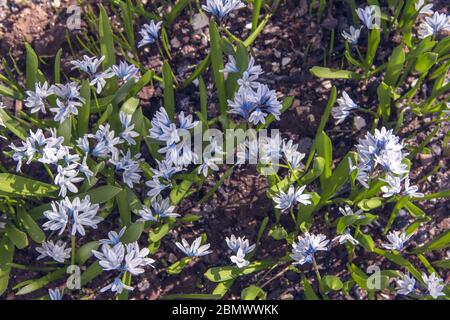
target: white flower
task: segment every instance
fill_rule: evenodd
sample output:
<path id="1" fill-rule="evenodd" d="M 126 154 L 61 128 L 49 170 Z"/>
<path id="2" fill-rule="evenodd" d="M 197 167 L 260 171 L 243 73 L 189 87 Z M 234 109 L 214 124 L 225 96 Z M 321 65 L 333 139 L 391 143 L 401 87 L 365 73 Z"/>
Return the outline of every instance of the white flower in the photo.
<path id="1" fill-rule="evenodd" d="M 203 174 L 204 178 L 208 176 L 208 169 L 210 168 L 214 171 L 219 171 L 219 167 L 217 166 L 216 162 L 222 160 L 219 158 L 210 158 L 206 156 L 204 156 L 203 159 L 203 164 L 201 164 L 198 168 L 198 175 Z"/>
<path id="2" fill-rule="evenodd" d="M 240 71 L 239 70 L 237 66 L 236 61 L 233 55 L 228 55 L 228 61 L 225 65 L 224 69 L 221 69 L 220 72 L 236 73 Z"/>
<path id="3" fill-rule="evenodd" d="M 134 242 L 126 245 L 127 253 L 124 260 L 125 266 L 125 270 L 134 275 L 138 275 L 144 273 L 144 267 L 154 264 L 155 260 L 147 257 L 151 251 L 147 248 L 140 249 L 138 243 Z"/>
<path id="4" fill-rule="evenodd" d="M 84 178 L 78 176 L 79 171 L 75 169 L 79 166 L 76 164 L 72 164 L 63 168 L 60 164 L 57 168 L 57 175 L 55 176 L 54 183 L 60 187 L 59 196 L 64 197 L 66 196 L 68 190 L 73 193 L 77 193 L 78 189 L 75 184 L 79 182 L 84 180 Z"/>
<path id="5" fill-rule="evenodd" d="M 414 186 L 410 185 L 410 181 L 409 177 L 406 177 L 405 180 L 404 189 L 404 194 L 408 195 L 409 196 L 419 198 L 424 197 L 424 194 L 419 192 L 418 191 L 418 186 Z"/>
<path id="6" fill-rule="evenodd" d="M 89 77 L 93 77 L 97 72 L 98 67 L 99 67 L 105 58 L 103 55 L 100 59 L 96 57 L 90 57 L 86 55 L 84 55 L 82 60 L 77 60 L 71 61 L 71 63 L 74 67 L 73 66 L 72 70 L 77 69 L 81 70 L 89 75 Z"/>
<path id="7" fill-rule="evenodd" d="M 60 263 L 64 263 L 66 259 L 70 258 L 71 248 L 66 248 L 66 243 L 59 241 L 58 240 L 56 244 L 52 241 L 47 241 L 43 242 L 41 247 L 36 247 L 36 251 L 41 254 L 37 257 L 37 260 L 40 260 L 46 257 L 49 257 L 56 261 Z"/>
<path id="8" fill-rule="evenodd" d="M 79 91 L 80 87 L 75 82 L 71 82 L 64 85 L 60 84 L 53 85 L 50 90 L 58 97 L 56 101 L 57 107 L 51 108 L 50 109 L 55 115 L 54 120 L 61 123 L 71 115 L 78 115 L 78 107 L 82 106 L 85 101 L 80 95 Z"/>
<path id="9" fill-rule="evenodd" d="M 273 197 L 273 201 L 278 205 L 274 208 L 277 208 L 284 212 L 289 209 L 293 206 L 299 203 L 304 204 L 302 205 L 307 205 L 311 204 L 311 194 L 302 194 L 306 186 L 299 187 L 296 189 L 292 185 L 286 193 L 281 190 L 278 195 Z"/>
<path id="10" fill-rule="evenodd" d="M 139 70 L 136 66 L 132 64 L 128 65 L 126 61 L 121 61 L 119 65 L 114 65 L 111 67 L 111 71 L 113 72 L 116 77 L 125 82 L 126 82 L 131 79 L 138 80 L 138 76 Z"/>
<path id="11" fill-rule="evenodd" d="M 432 15 L 433 13 L 432 7 L 433 9 L 433 4 L 425 4 L 425 1 L 423 0 L 416 0 L 415 3 L 415 8 L 418 13 L 419 11 L 419 14 L 423 14 Z"/>
<path id="12" fill-rule="evenodd" d="M 135 145 L 136 143 L 134 139 L 135 138 L 139 136 L 139 135 L 140 134 L 133 130 L 135 126 L 135 124 L 131 124 L 132 117 L 133 116 L 124 112 L 120 111 L 119 115 L 120 121 L 122 125 L 123 130 L 120 134 L 120 135 L 127 143 L 131 145 Z"/>
<path id="13" fill-rule="evenodd" d="M 106 84 L 106 79 L 112 77 L 116 74 L 109 69 L 103 72 L 97 72 L 97 70 L 105 58 L 103 55 L 100 59 L 96 57 L 91 57 L 84 55 L 82 60 L 77 60 L 70 62 L 75 66 L 71 69 L 78 69 L 88 74 L 91 86 L 97 86 L 96 93 L 100 94 Z"/>
<path id="14" fill-rule="evenodd" d="M 383 193 L 383 197 L 391 197 L 394 195 L 401 194 L 413 197 L 419 198 L 425 195 L 422 193 L 418 192 L 418 186 L 414 186 L 410 185 L 410 180 L 408 176 L 404 177 L 404 189 L 403 191 L 402 181 L 403 179 L 401 177 L 393 176 L 388 174 L 385 179 L 379 179 L 389 184 L 380 188 Z"/>
<path id="15" fill-rule="evenodd" d="M 152 176 L 155 178 L 161 178 L 169 182 L 173 175 L 177 173 L 182 171 L 183 169 L 182 167 L 174 165 L 173 162 L 170 161 L 166 159 L 162 161 L 160 161 L 156 160 L 158 164 L 158 168 L 153 168 L 151 169 L 154 175 Z"/>
<path id="16" fill-rule="evenodd" d="M 283 140 L 283 144 L 282 145 L 281 150 L 284 155 L 286 160 L 289 164 L 293 170 L 294 170 L 302 166 L 301 161 L 305 158 L 305 154 L 298 151 L 297 152 L 298 147 L 298 144 L 293 144 L 295 143 L 291 140 L 285 141 L 287 140 Z"/>
<path id="17" fill-rule="evenodd" d="M 101 252 L 96 250 L 92 250 L 93 255 L 99 260 L 99 263 L 103 270 L 107 271 L 118 270 L 123 271 L 124 268 L 122 264 L 125 256 L 125 246 L 120 242 L 115 245 L 111 246 L 108 244 L 103 244 L 101 248 Z"/>
<path id="18" fill-rule="evenodd" d="M 238 268 L 240 268 L 248 266 L 250 262 L 249 261 L 245 259 L 245 254 L 244 252 L 240 247 L 234 256 L 233 254 L 230 258 L 231 262 L 237 265 Z"/>
<path id="19" fill-rule="evenodd" d="M 350 234 L 350 230 L 348 229 L 346 229 L 344 233 L 336 237 L 331 241 L 337 241 L 341 244 L 348 242 L 354 245 L 358 245 L 360 243 Z"/>
<path id="20" fill-rule="evenodd" d="M 106 84 L 106 79 L 112 78 L 115 74 L 111 71 L 108 70 L 104 72 L 100 72 L 94 75 L 90 82 L 91 87 L 92 86 L 96 86 L 96 93 L 99 94 L 101 93 Z"/>
<path id="21" fill-rule="evenodd" d="M 52 90 L 49 87 L 48 83 L 44 82 L 43 84 L 37 83 L 35 85 L 35 91 L 26 91 L 27 97 L 25 101 L 25 106 L 31 109 L 30 112 L 33 113 L 40 111 L 45 114 L 46 112 L 46 104 L 47 106 L 46 98 L 52 94 Z"/>
<path id="22" fill-rule="evenodd" d="M 396 175 L 402 175 L 408 172 L 407 165 L 402 162 L 406 155 L 402 150 L 404 148 L 398 137 L 393 134 L 393 130 L 387 130 L 384 126 L 381 130 L 375 129 L 374 135 L 368 132 L 364 139 L 359 139 L 359 144 L 357 145 L 358 157 L 358 162 L 357 170 L 365 173 L 370 172 L 378 165 L 381 166 L 384 171 L 388 173 L 392 173 Z"/>
<path id="23" fill-rule="evenodd" d="M 138 221 L 144 222 L 149 221 L 153 222 L 157 221 L 157 217 L 154 216 L 152 211 L 151 210 L 151 209 L 144 205 L 143 204 L 142 209 L 141 208 L 138 212 L 138 214 L 142 217 L 137 220 Z"/>
<path id="24" fill-rule="evenodd" d="M 198 237 L 193 241 L 191 245 L 184 239 L 180 242 L 175 243 L 178 248 L 185 254 L 189 257 L 191 258 L 196 257 L 200 257 L 211 253 L 212 251 L 207 250 L 210 248 L 210 244 L 201 245 L 202 238 Z"/>
<path id="25" fill-rule="evenodd" d="M 63 294 L 63 292 L 58 289 L 60 288 L 56 288 L 53 290 L 54 289 L 49 289 L 48 292 L 50 300 L 62 300 Z"/>
<path id="26" fill-rule="evenodd" d="M 123 142 L 120 138 L 115 136 L 114 130 L 110 130 L 110 124 L 106 124 L 104 125 L 100 125 L 94 137 L 98 141 L 92 151 L 92 155 L 95 157 L 106 158 L 111 155 L 113 159 L 118 157 L 119 151 L 115 145 L 120 144 Z"/>
<path id="27" fill-rule="evenodd" d="M 145 205 L 138 212 L 141 217 L 138 221 L 156 221 L 161 218 L 177 217 L 180 216 L 178 213 L 174 212 L 176 206 L 171 206 L 169 198 L 164 199 L 160 196 L 156 196 L 158 197 L 152 199 L 152 203 L 151 204 L 153 211 Z"/>
<path id="28" fill-rule="evenodd" d="M 112 246 L 114 246 L 119 243 L 126 230 L 126 227 L 123 227 L 118 233 L 115 231 L 109 231 L 108 234 L 108 239 L 103 239 L 98 241 L 102 244 L 106 244 Z"/>
<path id="29" fill-rule="evenodd" d="M 449 16 L 443 13 L 434 12 L 433 17 L 425 17 L 424 21 L 420 24 L 418 32 L 419 38 L 423 39 L 429 36 L 434 36 L 439 34 L 440 32 L 445 30 L 448 31 L 450 30 L 450 21 Z"/>
<path id="30" fill-rule="evenodd" d="M 351 26 L 350 25 L 349 33 L 348 33 L 345 31 L 342 32 L 342 36 L 349 44 L 353 45 L 357 45 L 360 36 L 361 30 L 361 28 L 356 29 L 355 27 Z"/>
<path id="31" fill-rule="evenodd" d="M 383 192 L 383 197 L 392 197 L 393 195 L 400 194 L 402 189 L 402 179 L 399 177 L 387 174 L 386 179 L 379 179 L 389 184 L 381 187 L 381 191 Z"/>
<path id="32" fill-rule="evenodd" d="M 149 24 L 144 24 L 142 28 L 139 32 L 141 34 L 142 38 L 140 42 L 138 44 L 138 48 L 146 45 L 149 44 L 155 43 L 157 41 L 158 37 L 159 30 L 161 29 L 162 21 L 155 23 L 152 19 Z"/>
<path id="33" fill-rule="evenodd" d="M 395 279 L 398 285 L 397 289 L 397 293 L 403 295 L 407 295 L 412 292 L 416 290 L 415 289 L 416 280 L 412 277 L 406 274 L 402 274 L 400 278 Z"/>
<path id="34" fill-rule="evenodd" d="M 313 263 L 314 253 L 318 251 L 328 251 L 327 247 L 326 247 L 330 240 L 326 240 L 326 236 L 322 234 L 314 235 L 306 232 L 304 237 L 298 235 L 298 242 L 294 242 L 292 245 L 292 252 L 291 257 L 295 260 L 294 264 L 298 264 Z"/>
<path id="35" fill-rule="evenodd" d="M 221 20 L 232 11 L 245 7 L 245 4 L 243 3 L 239 0 L 206 0 L 206 5 L 202 5 L 202 9 L 207 12 L 208 12 L 214 16 L 220 21 Z"/>
<path id="36" fill-rule="evenodd" d="M 232 251 L 233 253 L 237 253 L 241 249 L 244 254 L 244 256 L 251 252 L 255 249 L 256 244 L 250 245 L 249 244 L 249 240 L 244 237 L 237 237 L 236 239 L 236 236 L 232 234 L 229 239 L 227 236 L 225 240 L 226 240 L 227 245 Z"/>
<path id="37" fill-rule="evenodd" d="M 443 291 L 444 287 L 443 282 L 444 281 L 440 278 L 433 272 L 429 277 L 424 273 L 422 274 L 422 278 L 426 285 L 427 285 L 427 289 L 430 296 L 431 296 L 435 299 L 439 298 L 441 296 L 445 296 L 445 294 Z"/>
<path id="38" fill-rule="evenodd" d="M 382 244 L 383 247 L 389 250 L 395 250 L 399 251 L 403 249 L 406 241 L 407 241 L 411 238 L 413 234 L 408 235 L 407 236 L 405 232 L 394 231 L 388 233 L 387 238 L 390 243 L 386 244 Z"/>
<path id="39" fill-rule="evenodd" d="M 360 214 L 363 213 L 363 210 L 359 209 L 356 213 L 347 205 L 346 204 L 344 208 L 340 207 L 339 208 L 340 213 L 344 216 L 348 216 L 353 215 L 358 216 L 358 218 L 365 218 L 363 217 L 365 216 Z"/>
<path id="40" fill-rule="evenodd" d="M 44 230 L 59 231 L 59 235 L 61 235 L 69 223 L 71 227 L 71 235 L 74 236 L 77 232 L 84 237 L 85 231 L 84 226 L 87 226 L 96 229 L 98 224 L 103 220 L 103 218 L 96 216 L 99 208 L 98 204 L 91 205 L 90 198 L 91 197 L 87 196 L 81 201 L 79 197 L 74 198 L 72 201 L 67 197 L 59 202 L 52 202 L 51 205 L 52 209 L 44 212 L 44 215 L 49 221 L 43 224 Z"/>
<path id="41" fill-rule="evenodd" d="M 370 6 L 366 6 L 364 9 L 360 8 L 356 9 L 356 12 L 359 18 L 365 26 L 369 29 L 379 28 L 379 26 L 377 23 L 376 18 L 377 10 L 377 6 L 372 5 Z"/>
<path id="42" fill-rule="evenodd" d="M 148 181 L 145 183 L 147 187 L 149 187 L 150 190 L 147 192 L 147 196 L 151 198 L 153 198 L 160 194 L 162 191 L 171 186 L 171 183 L 167 184 L 162 183 L 157 177 L 153 177 L 153 179 Z"/>
<path id="43" fill-rule="evenodd" d="M 118 277 L 116 277 L 113 281 L 113 282 L 104 287 L 99 291 L 101 292 L 105 292 L 109 290 L 112 292 L 119 294 L 125 289 L 125 290 L 132 291 L 134 288 L 130 286 L 124 284 L 120 278 Z"/>
<path id="44" fill-rule="evenodd" d="M 352 110 L 356 110 L 360 107 L 350 98 L 348 94 L 344 91 L 341 98 L 337 99 L 338 106 L 333 107 L 331 112 L 333 117 L 337 120 L 335 124 L 339 124 L 343 122 L 350 114 Z"/>

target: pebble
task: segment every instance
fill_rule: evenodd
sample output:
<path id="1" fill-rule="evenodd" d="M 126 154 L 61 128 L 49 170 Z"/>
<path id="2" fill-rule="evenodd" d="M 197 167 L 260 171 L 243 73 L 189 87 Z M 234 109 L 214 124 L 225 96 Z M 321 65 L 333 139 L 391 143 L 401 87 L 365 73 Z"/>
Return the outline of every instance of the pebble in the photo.
<path id="1" fill-rule="evenodd" d="M 287 65 L 291 62 L 291 58 L 289 57 L 283 57 L 281 63 L 281 64 L 283 67 Z"/>
<path id="2" fill-rule="evenodd" d="M 194 30 L 199 30 L 209 25 L 209 21 L 208 17 L 204 14 L 203 14 L 198 13 L 194 15 L 192 22 Z"/>
<path id="3" fill-rule="evenodd" d="M 357 117 L 354 117 L 354 125 L 355 129 L 359 131 L 360 130 L 366 126 L 367 124 L 364 118 L 359 116 L 355 116 Z"/>

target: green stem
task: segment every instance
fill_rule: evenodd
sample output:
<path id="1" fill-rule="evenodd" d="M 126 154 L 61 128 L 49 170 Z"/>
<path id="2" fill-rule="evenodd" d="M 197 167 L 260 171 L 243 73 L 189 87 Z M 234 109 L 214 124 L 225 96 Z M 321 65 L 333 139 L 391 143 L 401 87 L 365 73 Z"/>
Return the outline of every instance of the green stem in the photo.
<path id="1" fill-rule="evenodd" d="M 75 246 L 76 238 L 74 234 L 71 238 L 71 265 L 75 265 L 75 257 L 76 251 Z"/>

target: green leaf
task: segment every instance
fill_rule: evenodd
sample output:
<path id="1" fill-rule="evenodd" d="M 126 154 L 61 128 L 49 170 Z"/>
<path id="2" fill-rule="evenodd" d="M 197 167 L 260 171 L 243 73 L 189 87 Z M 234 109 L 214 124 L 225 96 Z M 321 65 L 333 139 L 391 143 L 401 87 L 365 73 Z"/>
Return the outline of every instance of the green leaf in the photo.
<path id="1" fill-rule="evenodd" d="M 334 171 L 332 175 L 328 180 L 324 187 L 324 191 L 326 194 L 325 198 L 329 198 L 342 188 L 349 178 L 350 178 L 349 173 L 350 168 L 349 167 L 349 159 L 354 163 L 356 163 L 357 155 L 355 152 L 349 152 L 341 161 L 337 167 Z"/>
<path id="2" fill-rule="evenodd" d="M 130 243 L 137 241 L 140 237 L 144 229 L 145 224 L 142 222 L 136 222 L 127 227 L 127 228 L 124 234 L 121 239 L 121 242 L 125 244 Z"/>
<path id="3" fill-rule="evenodd" d="M 84 135 L 87 131 L 88 130 L 90 114 L 91 92 L 90 85 L 88 80 L 84 80 L 81 87 L 80 91 L 80 95 L 85 101 L 85 102 L 82 106 L 78 108 L 77 127 L 77 132 L 80 137 Z"/>
<path id="4" fill-rule="evenodd" d="M 380 29 L 371 29 L 369 33 L 368 43 L 368 47 L 366 55 L 366 66 L 369 68 L 373 63 L 380 41 Z"/>
<path id="5" fill-rule="evenodd" d="M 442 260 L 438 260 L 431 263 L 436 267 L 446 269 L 450 269 L 450 259 L 444 259 Z"/>
<path id="6" fill-rule="evenodd" d="M 101 266 L 99 265 L 99 261 L 97 261 L 93 263 L 81 274 L 81 278 L 80 280 L 81 286 L 84 286 L 85 285 L 94 279 L 101 274 L 102 274 L 103 270 Z"/>
<path id="7" fill-rule="evenodd" d="M 62 52 L 62 48 L 60 48 L 57 52 L 55 57 L 54 70 L 54 79 L 55 83 L 60 83 L 60 68 Z"/>
<path id="8" fill-rule="evenodd" d="M 310 71 L 313 75 L 319 78 L 332 79 L 357 79 L 359 76 L 354 72 L 346 70 L 340 70 L 323 67 L 320 67 L 316 66 L 312 68 L 311 67 Z"/>
<path id="9" fill-rule="evenodd" d="M 375 249 L 375 245 L 374 241 L 371 236 L 363 233 L 359 232 L 356 237 L 356 239 L 360 244 L 362 247 L 371 252 L 373 252 Z"/>
<path id="10" fill-rule="evenodd" d="M 188 193 L 193 183 L 191 180 L 183 180 L 182 182 L 174 187 L 170 193 L 170 199 L 172 204 L 176 205 L 180 203 Z"/>
<path id="11" fill-rule="evenodd" d="M 96 241 L 92 241 L 83 245 L 76 250 L 76 261 L 78 265 L 84 265 L 87 260 L 93 255 L 91 250 L 96 250 L 100 247 L 100 242 Z"/>
<path id="12" fill-rule="evenodd" d="M 325 286 L 330 290 L 337 291 L 342 289 L 343 285 L 342 281 L 339 278 L 339 277 L 332 275 L 327 275 L 323 277 L 322 281 Z"/>
<path id="13" fill-rule="evenodd" d="M 205 274 L 204 274 L 207 279 L 213 282 L 220 282 L 230 280 L 246 275 L 273 267 L 277 263 L 273 260 L 269 259 L 270 260 L 257 261 L 251 262 L 247 267 L 240 268 L 233 266 L 214 267 L 207 270 Z"/>
<path id="14" fill-rule="evenodd" d="M 415 70 L 420 73 L 424 73 L 429 71 L 432 66 L 436 63 L 438 57 L 438 53 L 429 52 L 425 52 L 417 57 L 414 67 Z"/>
<path id="15" fill-rule="evenodd" d="M 418 248 L 413 249 L 412 251 L 416 253 L 422 253 L 429 252 L 434 250 L 438 250 L 446 248 L 450 246 L 450 230 L 448 230 L 442 233 L 434 239 L 426 244 Z"/>
<path id="16" fill-rule="evenodd" d="M 383 205 L 382 199 L 377 197 L 373 197 L 375 198 L 366 199 L 361 201 L 357 204 L 359 208 L 365 211 L 369 211 L 377 208 Z"/>
<path id="17" fill-rule="evenodd" d="M 0 297 L 5 292 L 8 286 L 10 275 L 11 265 L 9 264 L 13 262 L 14 252 L 15 248 L 14 245 L 9 238 L 4 236 L 0 241 Z"/>
<path id="18" fill-rule="evenodd" d="M 263 0 L 254 0 L 253 2 L 252 21 L 252 31 L 256 30 L 258 23 L 260 12 Z"/>
<path id="19" fill-rule="evenodd" d="M 38 75 L 38 58 L 35 52 L 31 46 L 27 43 L 25 43 L 26 53 L 26 86 L 27 90 L 35 91 L 35 83 L 37 83 Z"/>
<path id="20" fill-rule="evenodd" d="M 40 243 L 44 242 L 46 237 L 45 234 L 40 227 L 31 216 L 32 215 L 27 214 L 23 208 L 18 208 L 17 217 L 18 221 L 22 227 L 27 233 L 33 241 L 40 244 Z"/>
<path id="21" fill-rule="evenodd" d="M 110 67 L 116 63 L 115 54 L 114 42 L 112 29 L 110 24 L 108 15 L 104 7 L 100 3 L 99 27 L 99 37 L 101 53 L 105 58 L 103 61 L 103 66 L 105 70 Z"/>
<path id="22" fill-rule="evenodd" d="M 58 280 L 64 277 L 66 273 L 66 268 L 61 268 L 44 276 L 40 278 L 33 280 L 26 285 L 21 288 L 16 294 L 17 295 L 23 295 L 31 293 L 38 290 L 42 288 L 51 282 Z"/>
<path id="23" fill-rule="evenodd" d="M 35 180 L 7 173 L 0 173 L 0 191 L 15 196 L 42 197 L 55 197 L 55 192 L 60 189 L 57 186 L 48 184 Z"/>
<path id="24" fill-rule="evenodd" d="M 175 99 L 173 85 L 173 80 L 172 71 L 167 61 L 165 61 L 163 65 L 163 69 L 164 89 L 164 106 L 169 116 L 172 121 L 174 119 L 175 109 Z"/>
<path id="25" fill-rule="evenodd" d="M 321 174 L 320 179 L 321 186 L 323 190 L 327 190 L 327 186 L 328 181 L 332 174 L 332 144 L 330 139 L 323 130 L 317 138 L 315 145 L 317 149 L 317 154 L 325 160 L 325 164 L 323 173 Z"/>
<path id="26" fill-rule="evenodd" d="M 211 20 L 209 28 L 210 34 L 210 48 L 211 62 L 213 71 L 213 75 L 216 89 L 218 94 L 219 100 L 220 110 L 221 114 L 226 114 L 227 109 L 226 92 L 225 88 L 224 75 L 220 72 L 224 67 L 223 61 L 223 57 L 219 32 L 215 21 Z"/>
<path id="27" fill-rule="evenodd" d="M 305 170 L 308 169 L 314 157 L 317 147 L 317 145 L 316 147 L 318 137 L 322 134 L 322 131 L 324 131 L 326 124 L 331 114 L 331 111 L 336 101 L 337 95 L 337 90 L 335 86 L 333 86 L 331 90 L 330 95 L 328 99 L 327 105 L 324 111 L 315 135 L 314 142 L 308 157 Z"/>
<path id="28" fill-rule="evenodd" d="M 131 212 L 128 201 L 126 188 L 122 189 L 116 196 L 116 200 L 118 207 L 119 212 L 122 225 L 123 226 L 130 226 L 131 222 Z"/>
<path id="29" fill-rule="evenodd" d="M 28 134 L 26 131 L 22 126 L 18 126 L 17 124 L 17 120 L 10 117 L 6 111 L 2 109 L 0 109 L 0 119 L 4 124 L 6 128 L 19 138 L 24 141 L 28 138 Z M 0 94 L 2 94 L 1 91 Z"/>
<path id="30" fill-rule="evenodd" d="M 279 225 L 272 227 L 269 231 L 269 236 L 270 236 L 275 240 L 282 240 L 286 238 L 288 234 L 284 227 L 280 225 Z"/>
<path id="31" fill-rule="evenodd" d="M 58 136 L 62 136 L 64 139 L 64 144 L 70 144 L 71 139 L 72 135 L 72 121 L 73 117 L 72 116 L 68 116 L 63 122 L 59 124 L 59 126 L 57 130 L 57 134 Z"/>
<path id="32" fill-rule="evenodd" d="M 134 47 L 135 41 L 133 23 L 133 13 L 132 15 L 133 5 L 131 1 L 132 0 L 126 0 L 126 2 L 124 1 L 119 2 L 120 7 L 121 7 L 123 23 L 128 42 L 132 47 Z"/>
<path id="33" fill-rule="evenodd" d="M 28 246 L 28 239 L 26 233 L 20 230 L 14 225 L 11 222 L 6 224 L 4 231 L 5 231 L 5 235 L 11 239 L 11 240 L 18 249 L 22 249 Z"/>
<path id="34" fill-rule="evenodd" d="M 175 275 L 181 273 L 181 272 L 192 260 L 192 259 L 188 257 L 185 257 L 180 260 L 174 263 L 167 268 L 167 273 L 171 275 Z"/>
<path id="35" fill-rule="evenodd" d="M 304 292 L 306 300 L 320 300 L 320 299 L 317 295 L 309 282 L 309 280 L 303 274 L 302 278 L 302 282 L 304 290 Z"/>
<path id="36" fill-rule="evenodd" d="M 241 299 L 244 300 L 264 300 L 266 299 L 266 295 L 265 291 L 261 288 L 257 286 L 253 285 L 251 285 L 242 290 L 241 295 Z"/>
<path id="37" fill-rule="evenodd" d="M 155 242 L 156 242 L 160 241 L 163 237 L 167 235 L 170 230 L 170 225 L 166 223 L 166 224 L 161 225 L 161 226 L 149 234 L 149 237 L 150 241 Z"/>
<path id="38" fill-rule="evenodd" d="M 398 79 L 402 71 L 405 60 L 405 53 L 402 45 L 398 45 L 393 51 L 390 57 L 387 65 L 386 72 L 384 79 L 384 81 L 387 85 L 395 87 Z"/>

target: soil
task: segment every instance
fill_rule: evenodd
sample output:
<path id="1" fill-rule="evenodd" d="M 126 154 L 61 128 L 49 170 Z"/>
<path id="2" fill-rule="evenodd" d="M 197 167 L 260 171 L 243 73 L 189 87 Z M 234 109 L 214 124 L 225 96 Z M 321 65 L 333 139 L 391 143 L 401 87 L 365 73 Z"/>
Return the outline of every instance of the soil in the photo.
<path id="1" fill-rule="evenodd" d="M 272 127 L 280 129 L 283 137 L 297 140 L 304 152 L 308 152 L 333 85 L 337 86 L 338 92 L 348 91 L 358 104 L 372 108 L 376 103 L 376 89 L 381 79 L 373 78 L 362 84 L 354 81 L 317 79 L 310 74 L 309 69 L 316 65 L 339 68 L 343 59 L 343 43 L 339 34 L 352 23 L 351 14 L 344 2 L 335 2 L 324 14 L 322 22 L 318 23 L 315 14 L 309 15 L 307 1 L 283 1 L 253 46 L 253 55 L 265 72 L 262 80 L 275 90 L 280 98 L 294 96 L 293 104 Z M 215 285 L 202 276 L 209 267 L 225 265 L 229 260 L 224 239 L 232 233 L 246 236 L 251 242 L 255 241 L 261 221 L 267 216 L 274 222 L 273 203 L 266 197 L 267 183 L 252 166 L 243 166 L 236 169 L 205 205 L 198 202 L 213 186 L 227 168 L 209 178 L 200 191 L 182 202 L 178 210 L 183 214 L 197 214 L 203 216 L 200 221 L 173 230 L 163 241 L 160 248 L 153 258 L 157 261 L 156 268 L 132 280 L 136 287 L 130 296 L 134 299 L 157 299 L 174 293 L 211 293 Z M 14 58 L 19 67 L 24 67 L 23 39 L 31 43 L 39 55 L 52 58 L 60 47 L 66 48 L 66 32 L 67 8 L 76 1 L 0 1 L 0 54 Z M 186 79 L 207 52 L 207 28 L 194 29 L 187 9 L 168 32 L 172 47 L 171 66 L 179 81 Z M 431 193 L 448 189 L 450 185 L 449 154 L 442 142 L 450 124 L 443 125 L 429 145 L 431 155 L 419 154 L 413 164 L 411 175 L 412 183 L 419 185 L 421 192 Z M 289 271 L 277 276 L 282 269 L 278 268 L 266 274 L 259 273 L 239 279 L 225 298 L 237 299 L 242 289 L 261 280 L 269 299 L 303 299 L 304 295 L 299 274 Z M 173 242 L 182 236 L 189 241 L 205 232 L 214 252 L 189 266 L 178 276 L 168 276 L 164 268 L 182 257 Z M 421 226 L 410 245 L 421 244 L 450 228 L 449 199 L 418 202 L 432 220 Z M 334 157 L 337 163 L 370 128 L 372 117 L 363 115 L 367 125 L 360 130 L 353 130 L 351 120 L 336 126 L 331 119 L 325 128 L 333 143 Z M 322 274 L 334 274 L 347 281 L 350 277 L 347 268 L 347 253 L 344 246 L 338 246 L 317 257 Z M 434 129 L 429 117 L 404 121 L 409 124 L 399 133 L 409 146 L 418 146 Z M 140 96 L 145 115 L 149 117 L 161 106 L 162 89 L 157 87 L 144 89 Z M 198 108 L 198 88 L 194 84 L 176 94 L 178 111 L 192 111 Z M 362 249 L 357 249 L 354 263 L 364 270 L 373 263 L 384 269 L 398 269 L 397 267 Z M 254 259 L 283 256 L 286 248 L 265 233 L 262 245 Z M 246 25 L 251 19 L 251 9 L 242 9 L 232 20 L 231 32 L 244 39 L 251 32 Z M 381 218 L 365 230 L 373 236 L 379 247 L 382 237 L 382 231 L 393 208 L 387 206 L 375 212 Z M 337 208 L 331 207 L 327 212 L 318 212 L 315 217 L 313 232 L 321 232 L 331 239 L 335 232 L 324 220 L 326 213 L 333 219 L 338 217 Z M 113 298 L 108 293 L 99 294 L 99 289 L 113 278 L 112 274 L 106 273 L 88 285 L 84 295 L 99 299 Z M 148 68 L 159 70 L 163 64 L 156 49 L 145 49 L 140 52 L 140 61 Z M 20 282 L 44 274 L 13 270 L 10 288 Z M 22 264 L 36 264 L 34 249 L 18 251 L 15 259 Z M 366 299 L 364 291 L 355 288 L 347 295 L 340 293 L 331 296 L 336 299 Z M 377 59 L 384 61 L 394 46 L 390 37 L 384 39 Z M 113 221 L 94 233 L 93 239 L 103 239 L 110 227 L 117 228 Z M 41 290 L 35 294 L 23 297 L 16 296 L 12 290 L 7 293 L 7 300 L 43 296 L 47 291 Z M 392 228 L 400 228 L 412 221 L 408 215 L 400 215 Z M 450 252 L 443 250 L 426 256 L 433 260 L 448 258 Z M 434 1 L 436 8 L 445 13 L 449 7 L 447 1 Z M 336 29 L 335 45 L 330 55 L 331 29 Z M 387 291 L 379 294 L 378 299 L 391 299 L 395 297 Z M 282 216 L 282 225 L 292 228 L 290 218 Z M 314 278 L 313 270 L 301 267 L 310 280 Z M 68 51 L 64 53 L 63 66 L 73 58 Z M 209 97 L 214 97 L 214 88 L 209 85 Z M 217 109 L 217 102 L 212 99 L 210 109 Z M 12 109 L 15 105 L 14 101 L 4 101 Z M 440 274 L 448 281 L 450 276 L 449 272 Z M 82 31 L 68 34 L 71 39 Z M 441 169 L 431 172 L 439 163 Z M 48 68 L 50 77 L 52 66 Z"/>

